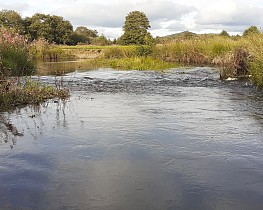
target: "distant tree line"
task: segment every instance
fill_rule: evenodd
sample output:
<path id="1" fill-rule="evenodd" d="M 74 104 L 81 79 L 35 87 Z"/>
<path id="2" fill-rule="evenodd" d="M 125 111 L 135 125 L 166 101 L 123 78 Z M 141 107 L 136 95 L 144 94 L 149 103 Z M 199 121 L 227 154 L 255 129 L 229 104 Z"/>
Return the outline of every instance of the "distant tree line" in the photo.
<path id="1" fill-rule="evenodd" d="M 0 13 L 0 25 L 16 32 L 21 35 L 25 35 L 29 41 L 44 39 L 50 43 L 72 45 L 83 44 L 106 45 L 114 44 L 125 45 L 150 45 L 154 43 L 161 43 L 177 39 L 190 39 L 199 35 L 187 31 L 163 37 L 158 37 L 154 39 L 148 30 L 151 26 L 149 21 L 145 13 L 138 11 L 132 11 L 126 16 L 123 28 L 124 34 L 120 37 L 112 41 L 108 39 L 103 35 L 99 36 L 96 30 L 89 29 L 84 26 L 80 26 L 73 30 L 72 24 L 67 20 L 60 16 L 54 15 L 36 13 L 31 17 L 22 18 L 19 13 L 13 10 L 2 10 Z M 248 36 L 252 34 L 259 34 L 263 32 L 255 26 L 252 26 L 244 31 L 243 36 Z M 203 36 L 212 36 L 216 35 L 230 37 L 227 31 L 223 30 L 220 34 L 208 34 Z M 238 38 L 241 36 L 237 35 L 232 38 Z"/>
<path id="2" fill-rule="evenodd" d="M 41 38 L 44 39 L 50 43 L 63 44 L 71 45 L 75 45 L 79 43 L 88 44 L 95 44 L 106 45 L 110 44 L 110 40 L 109 40 L 103 35 L 99 36 L 96 30 L 89 29 L 83 26 L 77 27 L 74 32 L 73 27 L 70 21 L 66 20 L 61 16 L 45 14 L 37 13 L 30 17 L 22 18 L 19 13 L 13 10 L 0 10 L 0 25 L 13 31 L 21 35 L 25 35 L 28 39 L 30 41 L 36 40 Z"/>

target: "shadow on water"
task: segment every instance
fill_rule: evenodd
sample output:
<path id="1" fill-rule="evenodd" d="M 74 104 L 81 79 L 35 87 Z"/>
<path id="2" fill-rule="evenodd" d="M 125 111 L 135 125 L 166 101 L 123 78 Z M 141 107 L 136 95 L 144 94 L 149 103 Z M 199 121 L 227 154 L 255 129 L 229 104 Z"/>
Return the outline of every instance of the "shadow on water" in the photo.
<path id="1" fill-rule="evenodd" d="M 16 143 L 16 137 L 21 136 L 23 136 L 23 134 L 19 132 L 18 131 L 16 127 L 11 123 L 9 122 L 7 118 L 0 113 L 0 144 L 3 143 L 8 143 L 10 144 L 10 148 L 12 149 Z"/>

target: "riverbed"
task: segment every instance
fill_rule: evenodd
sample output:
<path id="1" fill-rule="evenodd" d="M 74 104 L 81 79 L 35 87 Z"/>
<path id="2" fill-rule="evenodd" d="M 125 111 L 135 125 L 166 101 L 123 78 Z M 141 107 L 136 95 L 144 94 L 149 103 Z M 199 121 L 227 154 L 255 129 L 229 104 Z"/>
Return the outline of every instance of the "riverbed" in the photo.
<path id="1" fill-rule="evenodd" d="M 59 84 L 71 90 L 71 96 L 67 101 L 50 100 L 37 107 L 30 106 L 0 114 L 1 129 L 0 152 L 0 209 L 91 209 L 99 210 L 128 209 L 157 210 L 174 209 L 238 209 L 263 209 L 263 94 L 248 81 L 220 81 L 217 69 L 202 67 L 183 69 L 172 69 L 161 72 L 153 71 L 122 71 L 110 69 L 85 70 L 77 68 L 63 76 L 36 76 L 32 78 L 48 84 Z"/>

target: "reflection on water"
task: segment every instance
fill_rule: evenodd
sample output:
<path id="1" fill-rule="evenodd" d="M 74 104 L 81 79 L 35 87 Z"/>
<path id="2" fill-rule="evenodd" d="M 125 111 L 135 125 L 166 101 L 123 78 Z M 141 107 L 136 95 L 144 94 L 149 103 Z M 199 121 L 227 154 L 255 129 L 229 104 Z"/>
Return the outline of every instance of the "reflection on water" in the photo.
<path id="1" fill-rule="evenodd" d="M 5 143 L 9 143 L 11 150 L 16 143 L 15 137 L 17 136 L 21 136 L 24 134 L 19 133 L 16 127 L 7 120 L 4 116 L 0 115 L 0 144 Z"/>
<path id="2" fill-rule="evenodd" d="M 13 125 L 22 136 L 16 138 L 16 144 L 11 151 L 6 143 L 0 144 L 0 208 L 7 209 L 206 209 L 263 209 L 263 167 L 262 142 L 263 126 L 262 93 L 258 92 L 246 81 L 219 82 L 217 72 L 206 67 L 186 70 L 171 70 L 164 73 L 158 72 L 151 72 L 102 70 L 70 73 L 64 77 L 65 85 L 72 90 L 72 96 L 69 101 L 56 103 L 52 100 L 36 108 L 27 107 L 13 113 L 1 113 L 1 119 Z M 52 83 L 54 77 L 40 77 L 43 82 Z"/>
<path id="3" fill-rule="evenodd" d="M 65 74 L 71 72 L 78 70 L 83 70 L 92 69 L 96 68 L 91 63 L 87 62 L 84 61 L 86 60 L 75 60 L 71 61 L 52 62 L 38 62 L 37 65 L 37 75 L 55 75 L 60 76 Z"/>

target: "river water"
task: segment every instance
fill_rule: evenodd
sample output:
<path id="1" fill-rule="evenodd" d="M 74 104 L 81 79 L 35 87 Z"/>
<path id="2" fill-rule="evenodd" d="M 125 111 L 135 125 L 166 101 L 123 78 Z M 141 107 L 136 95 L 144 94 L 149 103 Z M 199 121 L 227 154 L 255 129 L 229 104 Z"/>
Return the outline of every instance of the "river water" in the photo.
<path id="1" fill-rule="evenodd" d="M 1 113 L 0 118 L 2 134 L 0 144 L 0 209 L 88 209 L 103 210 L 124 209 L 131 210 L 200 209 L 263 209 L 263 94 L 255 89 L 248 81 L 219 81 L 217 69 L 200 67 L 189 69 L 172 69 L 164 72 L 146 71 L 119 71 L 108 69 L 74 71 L 65 75 L 61 82 L 61 77 L 49 76 L 34 77 L 34 79 L 47 83 L 62 84 L 71 90 L 71 98 L 66 101 L 51 100 L 38 107 L 27 107 L 10 112 Z"/>

